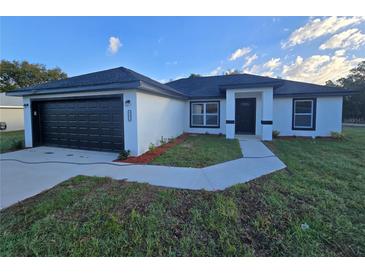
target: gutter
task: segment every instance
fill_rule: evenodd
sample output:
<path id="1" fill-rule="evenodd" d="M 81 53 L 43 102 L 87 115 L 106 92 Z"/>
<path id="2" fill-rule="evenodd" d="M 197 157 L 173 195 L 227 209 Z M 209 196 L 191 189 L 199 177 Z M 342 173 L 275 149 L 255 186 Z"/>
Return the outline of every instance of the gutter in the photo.
<path id="1" fill-rule="evenodd" d="M 109 90 L 132 89 L 138 88 L 140 85 L 138 81 L 134 81 L 132 82 L 120 83 L 106 84 L 108 85 L 103 84 L 99 85 L 84 86 L 65 88 L 59 88 L 41 89 L 35 90 L 37 89 L 22 90 L 7 92 L 6 93 L 7 96 L 21 96 L 51 94 L 66 93 L 95 91 L 101 90 L 104 91 Z"/>
<path id="2" fill-rule="evenodd" d="M 274 93 L 274 97 L 314 97 L 312 96 L 316 97 L 335 96 L 347 96 L 360 93 L 358 92 L 360 91 L 341 91 L 337 92 L 322 92 L 312 93 L 314 92 L 308 93 L 297 93 L 279 94 L 275 94 L 275 91 Z"/>
<path id="3" fill-rule="evenodd" d="M 39 95 L 58 94 L 73 93 L 77 92 L 104 91 L 119 90 L 138 89 L 150 92 L 159 95 L 180 99 L 187 99 L 188 97 L 179 92 L 159 87 L 146 83 L 142 81 L 138 80 L 139 81 L 132 81 L 120 83 L 103 84 L 97 85 L 80 86 L 65 88 L 58 88 L 30 89 L 18 90 L 5 93 L 8 96 L 26 96 Z"/>

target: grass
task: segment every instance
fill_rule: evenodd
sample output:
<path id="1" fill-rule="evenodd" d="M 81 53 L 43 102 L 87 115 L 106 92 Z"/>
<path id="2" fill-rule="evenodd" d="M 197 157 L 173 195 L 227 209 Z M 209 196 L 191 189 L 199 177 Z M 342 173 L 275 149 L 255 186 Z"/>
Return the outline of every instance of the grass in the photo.
<path id="1" fill-rule="evenodd" d="M 229 140 L 224 137 L 226 136 L 214 135 L 190 135 L 184 142 L 175 146 L 153 160 L 150 164 L 183 167 L 194 167 L 199 168 L 243 157 L 238 140 Z"/>
<path id="2" fill-rule="evenodd" d="M 347 137 L 344 141 L 330 140 L 276 140 L 269 145 L 287 165 L 288 169 L 246 184 L 240 184 L 223 191 L 213 192 L 170 189 L 103 178 L 77 176 L 39 195 L 0 212 L 0 256 L 365 256 L 365 129 L 352 128 L 345 131 Z M 302 229 L 302 224 L 308 224 L 309 229 Z"/>
<path id="3" fill-rule="evenodd" d="M 16 150 L 21 149 L 24 147 L 24 132 L 22 129 L 21 131 L 1 132 L 0 133 L 0 153 L 3 153 Z"/>

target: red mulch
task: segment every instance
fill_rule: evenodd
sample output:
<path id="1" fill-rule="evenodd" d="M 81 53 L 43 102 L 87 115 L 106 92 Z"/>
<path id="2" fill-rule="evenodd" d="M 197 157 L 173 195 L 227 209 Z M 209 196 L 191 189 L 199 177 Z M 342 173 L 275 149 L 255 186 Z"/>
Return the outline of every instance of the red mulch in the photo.
<path id="1" fill-rule="evenodd" d="M 126 160 L 115 160 L 115 162 L 135 163 L 140 164 L 145 164 L 149 163 L 162 154 L 167 150 L 185 141 L 189 134 L 185 133 L 184 133 L 170 142 L 155 148 L 154 150 L 150 151 L 147 152 L 137 157 L 133 156 L 128 157 Z"/>

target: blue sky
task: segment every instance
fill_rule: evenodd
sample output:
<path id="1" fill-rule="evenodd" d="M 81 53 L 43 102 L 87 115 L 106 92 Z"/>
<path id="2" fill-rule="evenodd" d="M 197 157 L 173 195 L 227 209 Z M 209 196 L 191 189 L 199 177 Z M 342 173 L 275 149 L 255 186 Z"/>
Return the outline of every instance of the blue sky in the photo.
<path id="1" fill-rule="evenodd" d="M 24 60 L 44 64 L 50 68 L 58 66 L 70 76 L 121 66 L 127 67 L 160 81 L 166 81 L 187 76 L 191 73 L 207 75 L 221 74 L 230 69 L 235 69 L 243 72 L 320 83 L 328 79 L 336 79 L 342 76 L 360 61 L 365 60 L 365 18 L 356 17 L 184 17 L 1 17 L 1 58 L 9 60 Z"/>

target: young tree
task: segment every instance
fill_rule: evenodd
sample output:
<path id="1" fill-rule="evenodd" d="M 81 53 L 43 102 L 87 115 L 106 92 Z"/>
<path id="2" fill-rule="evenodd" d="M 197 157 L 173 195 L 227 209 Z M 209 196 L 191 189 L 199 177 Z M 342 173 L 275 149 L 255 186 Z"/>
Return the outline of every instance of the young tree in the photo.
<path id="1" fill-rule="evenodd" d="M 12 61 L 2 60 L 0 64 L 0 92 L 7 92 L 19 88 L 23 88 L 53 80 L 57 80 L 67 78 L 67 74 L 59 68 L 47 69 L 45 65 L 39 64 L 32 64 L 26 61 L 18 62 L 20 61 Z"/>

